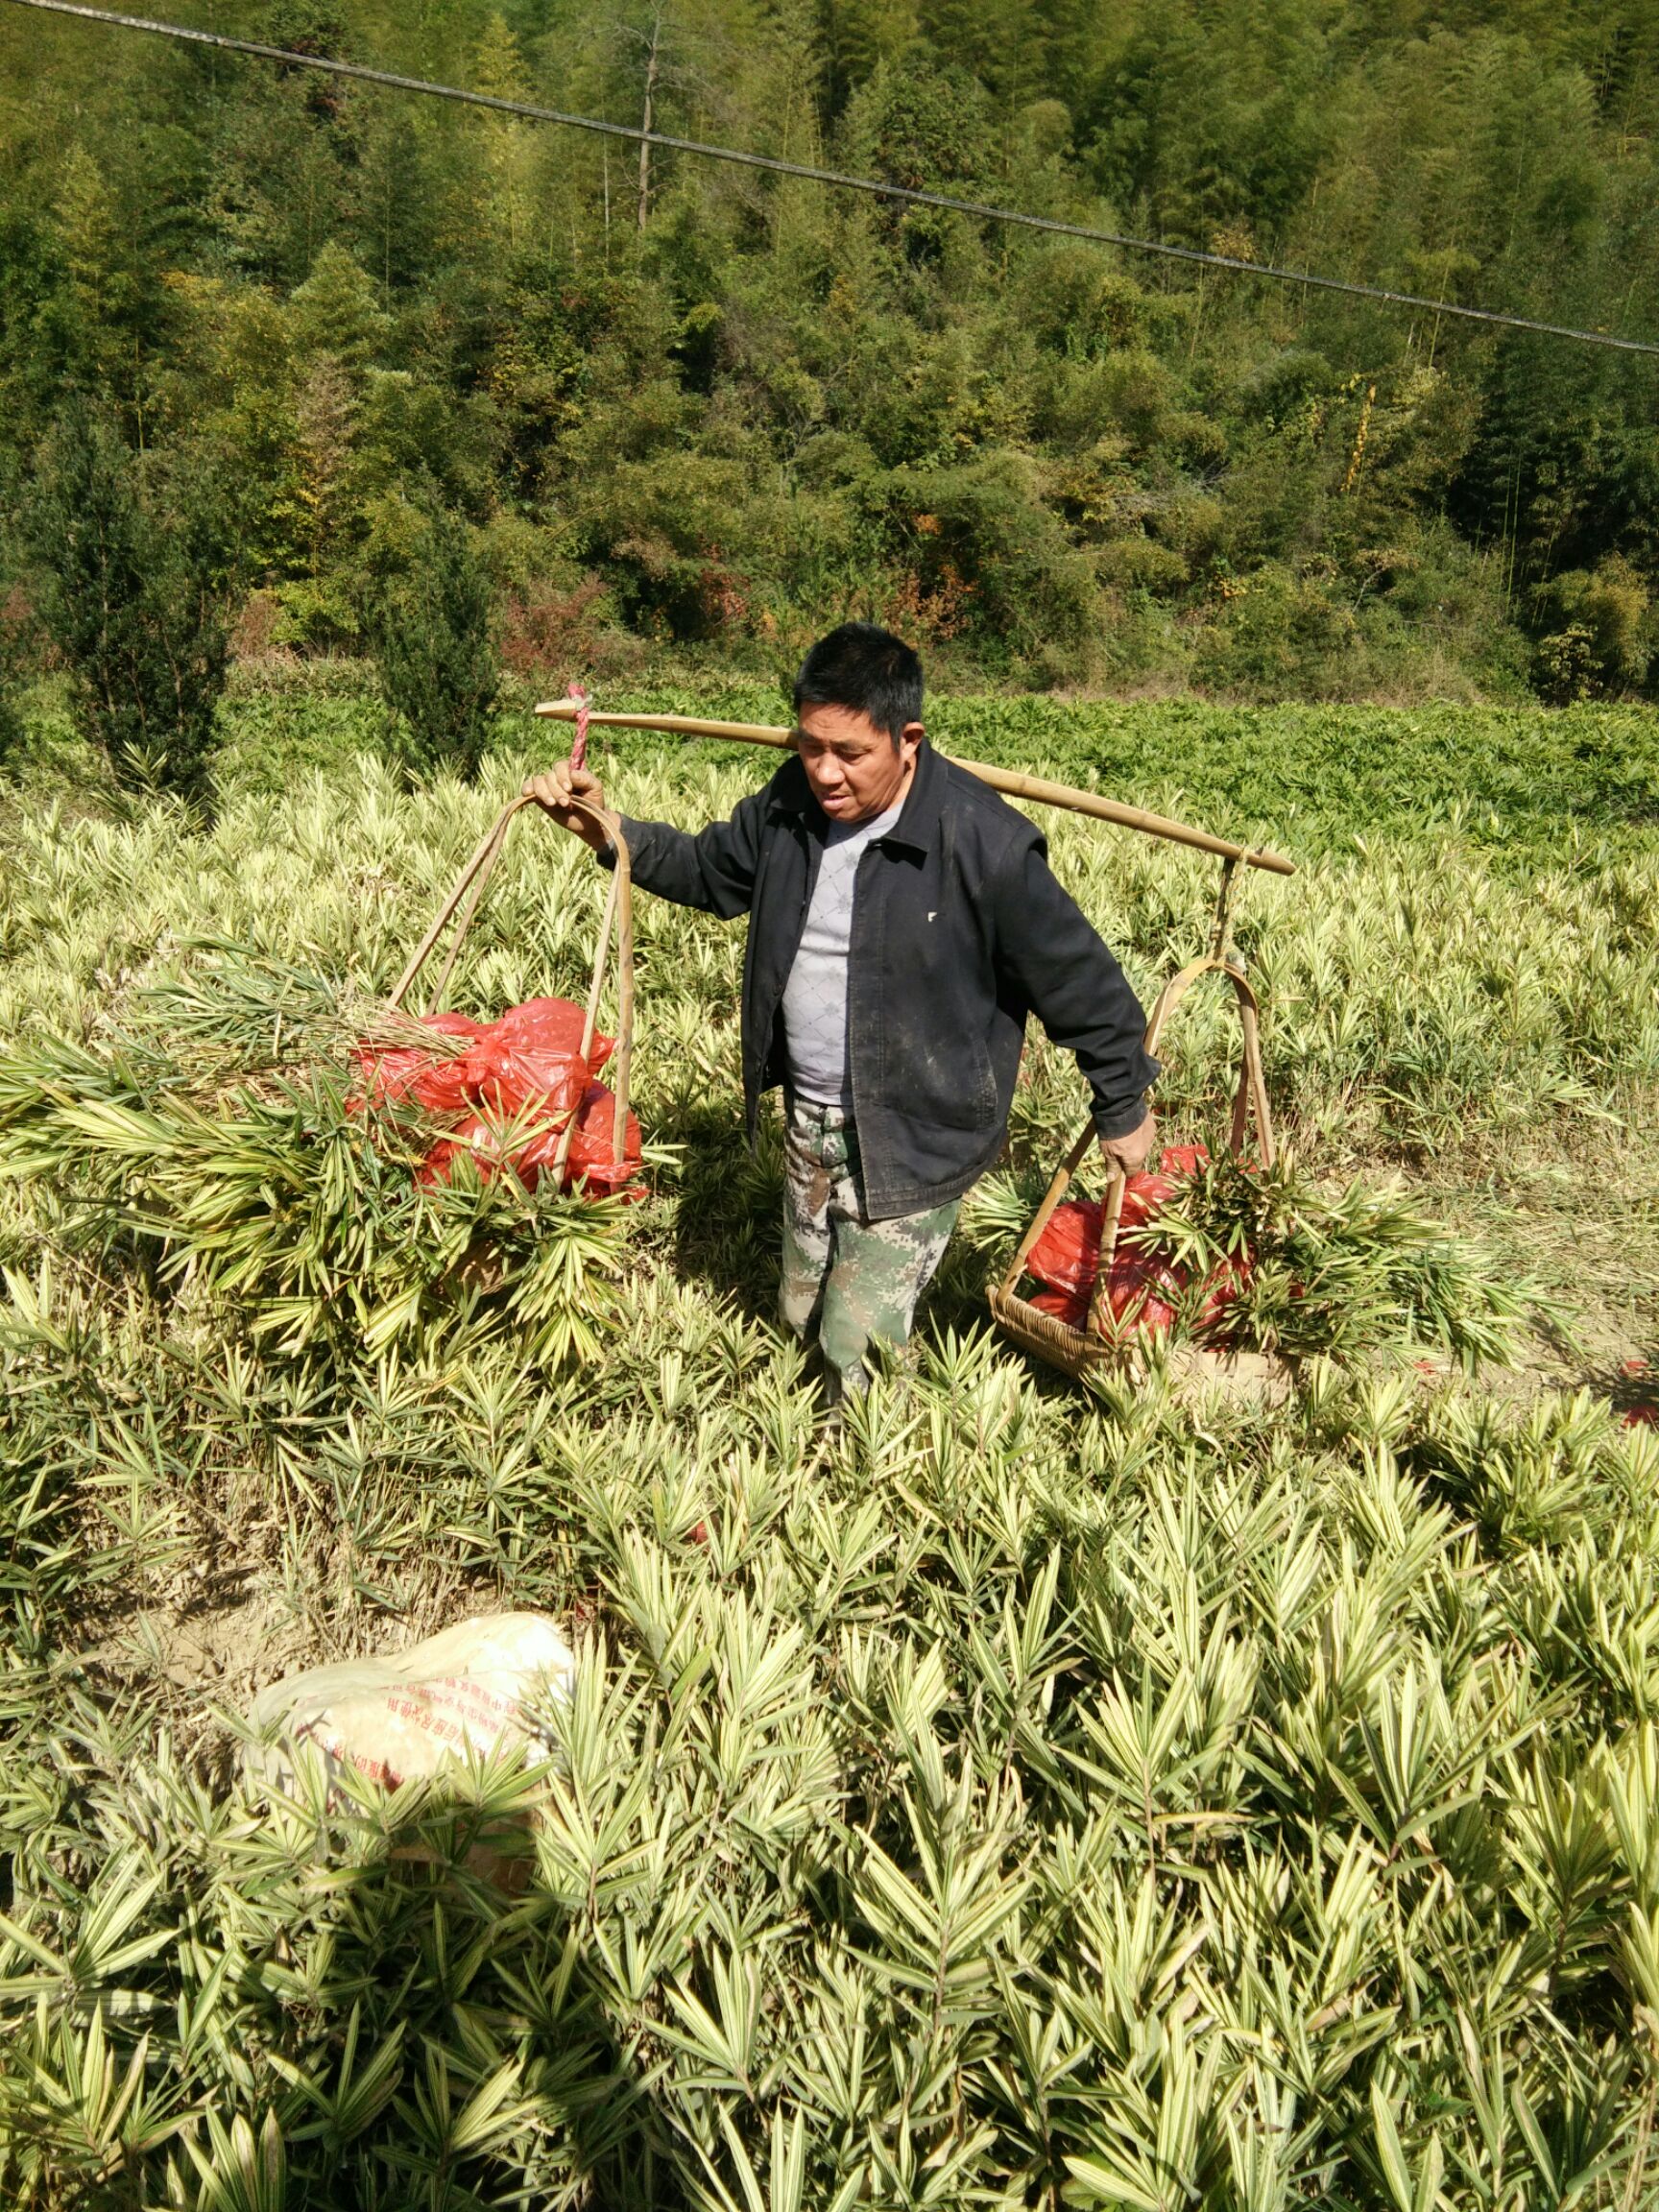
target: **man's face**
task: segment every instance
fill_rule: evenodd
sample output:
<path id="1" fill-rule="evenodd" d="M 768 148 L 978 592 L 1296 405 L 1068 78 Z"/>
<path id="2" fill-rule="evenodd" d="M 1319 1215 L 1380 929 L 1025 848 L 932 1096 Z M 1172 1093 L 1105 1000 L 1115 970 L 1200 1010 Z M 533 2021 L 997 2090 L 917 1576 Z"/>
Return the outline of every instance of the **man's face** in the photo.
<path id="1" fill-rule="evenodd" d="M 898 741 L 859 711 L 834 704 L 804 707 L 797 721 L 796 745 L 814 797 L 831 822 L 847 826 L 874 819 L 898 804 L 908 789 L 924 731 L 920 722 L 907 725 Z"/>

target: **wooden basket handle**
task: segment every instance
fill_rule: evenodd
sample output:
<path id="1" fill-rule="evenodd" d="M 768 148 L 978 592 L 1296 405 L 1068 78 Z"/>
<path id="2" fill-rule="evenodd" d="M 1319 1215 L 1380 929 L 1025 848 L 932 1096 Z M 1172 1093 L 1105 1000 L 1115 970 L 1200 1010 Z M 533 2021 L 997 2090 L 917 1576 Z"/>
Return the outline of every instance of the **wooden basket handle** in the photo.
<path id="1" fill-rule="evenodd" d="M 1271 1168 L 1275 1156 L 1275 1142 L 1261 1054 L 1259 1001 L 1243 968 L 1222 955 L 1211 954 L 1188 964 L 1163 987 L 1148 1022 L 1144 1046 L 1149 1054 L 1155 1055 L 1166 1022 L 1195 981 L 1212 972 L 1224 976 L 1232 988 L 1238 1012 L 1240 1028 L 1240 1058 L 1228 1146 L 1237 1158 L 1243 1152 L 1249 1120 L 1254 1120 L 1262 1166 Z"/>
<path id="2" fill-rule="evenodd" d="M 1214 953 L 1187 965 L 1163 987 L 1145 1031 L 1145 1051 L 1154 1056 L 1167 1020 L 1195 981 L 1212 971 L 1225 976 L 1233 988 L 1239 1014 L 1241 1040 L 1239 1075 L 1234 1100 L 1229 1147 L 1236 1157 L 1242 1154 L 1250 1119 L 1254 1119 L 1262 1165 L 1271 1167 L 1276 1152 L 1260 1049 L 1259 1006 L 1254 990 L 1240 966 Z M 1093 1123 L 1087 1122 L 1052 1178 L 1044 1198 L 1015 1252 L 998 1286 L 1003 1294 L 1013 1296 L 1030 1254 L 1054 1214 L 1095 1138 Z M 1116 1253 L 1127 1176 L 1117 1168 L 1107 1186 L 1098 1267 L 1087 1324 L 1091 1334 L 1102 1334 L 1108 1277 Z"/>
<path id="3" fill-rule="evenodd" d="M 631 856 L 617 819 L 588 802 L 572 796 L 565 804 L 598 827 L 612 843 L 615 858 L 597 940 L 585 1014 L 581 1049 L 585 1060 L 592 1044 L 613 930 L 617 948 L 617 1025 L 613 1147 L 613 1163 L 619 1167 L 624 1158 L 635 1011 L 634 948 Z M 515 816 L 537 801 L 522 793 L 508 803 L 473 850 L 390 995 L 389 1004 L 399 1009 L 449 922 L 461 908 L 451 944 L 425 1009 L 428 1018 L 438 1011 L 464 940 L 474 918 Z M 562 1179 L 573 1137 L 577 1116 L 571 1113 L 561 1135 L 553 1163 Z"/>

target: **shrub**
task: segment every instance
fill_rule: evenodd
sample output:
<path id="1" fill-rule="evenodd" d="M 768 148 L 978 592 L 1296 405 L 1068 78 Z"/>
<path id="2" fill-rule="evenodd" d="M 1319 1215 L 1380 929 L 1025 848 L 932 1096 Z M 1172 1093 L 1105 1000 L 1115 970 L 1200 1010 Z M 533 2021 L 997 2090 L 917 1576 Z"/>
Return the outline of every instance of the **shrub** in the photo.
<path id="1" fill-rule="evenodd" d="M 903 533 L 925 594 L 960 594 L 972 604 L 972 626 L 989 638 L 1001 637 L 1022 654 L 1034 655 L 1046 647 L 1075 662 L 1099 631 L 1101 607 L 1091 562 L 1068 538 L 1063 525 L 1044 503 L 1035 471 L 1022 454 L 1005 449 L 955 468 L 893 470 L 885 485 L 894 535 Z"/>
<path id="2" fill-rule="evenodd" d="M 470 777 L 483 752 L 487 719 L 498 696 L 499 673 L 489 580 L 461 517 L 434 504 L 402 575 L 385 587 L 370 612 L 367 627 L 386 705 L 403 721 L 405 754 L 418 768 L 449 767 Z"/>
<path id="3" fill-rule="evenodd" d="M 620 439 L 637 442 L 640 451 L 618 451 L 588 470 L 573 501 L 583 557 L 613 577 L 616 603 L 633 624 L 659 637 L 699 641 L 742 627 L 747 611 L 741 581 L 762 532 L 765 508 L 748 495 L 748 474 L 740 461 L 662 446 L 655 443 L 661 421 L 648 394 L 637 408 L 612 410 L 607 418 Z"/>
<path id="4" fill-rule="evenodd" d="M 228 565 L 215 482 L 198 472 L 184 496 L 168 500 L 155 462 L 142 469 L 113 428 L 76 403 L 63 412 L 41 449 L 23 518 L 27 542 L 38 571 L 38 611 L 43 629 L 68 670 L 82 724 L 125 784 L 195 793 L 205 780 L 217 707 L 226 680 L 229 622 Z"/>
<path id="5" fill-rule="evenodd" d="M 1559 574 L 1535 593 L 1535 607 L 1548 627 L 1535 651 L 1532 679 L 1539 693 L 1559 703 L 1631 688 L 1645 682 L 1651 657 L 1649 590 L 1627 561 L 1614 556 L 1592 572 L 1574 570 Z"/>
<path id="6" fill-rule="evenodd" d="M 1298 573 L 1283 563 L 1267 562 L 1224 591 L 1222 615 L 1204 635 L 1194 664 L 1194 677 L 1203 685 L 1254 698 L 1273 697 L 1294 687 L 1315 697 L 1345 696 L 1361 687 L 1368 672 L 1358 626 L 1350 609 L 1330 588 L 1331 580 Z"/>
<path id="7" fill-rule="evenodd" d="M 546 584 L 533 585 L 510 596 L 507 605 L 501 650 L 504 663 L 516 676 L 541 677 L 569 665 L 584 666 L 591 661 L 606 587 L 603 578 L 590 572 L 569 591 Z"/>
<path id="8" fill-rule="evenodd" d="M 24 730 L 18 698 L 20 679 L 24 671 L 24 650 L 30 616 L 25 595 L 15 588 L 10 593 L 0 592 L 0 768 L 20 742 Z"/>

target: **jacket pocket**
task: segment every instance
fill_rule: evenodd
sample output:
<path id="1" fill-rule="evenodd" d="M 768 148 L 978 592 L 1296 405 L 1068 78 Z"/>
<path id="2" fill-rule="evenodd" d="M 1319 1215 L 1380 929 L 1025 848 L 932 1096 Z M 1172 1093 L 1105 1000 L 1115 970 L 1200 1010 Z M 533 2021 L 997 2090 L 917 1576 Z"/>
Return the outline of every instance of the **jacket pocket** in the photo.
<path id="1" fill-rule="evenodd" d="M 891 1105 L 898 1112 L 953 1129 L 975 1132 L 991 1128 L 997 1118 L 996 1086 L 986 1041 L 976 1035 L 946 1037 L 936 1032 L 926 1046 L 920 1039 L 906 1039 L 904 1048 L 890 1061 L 888 1089 Z"/>

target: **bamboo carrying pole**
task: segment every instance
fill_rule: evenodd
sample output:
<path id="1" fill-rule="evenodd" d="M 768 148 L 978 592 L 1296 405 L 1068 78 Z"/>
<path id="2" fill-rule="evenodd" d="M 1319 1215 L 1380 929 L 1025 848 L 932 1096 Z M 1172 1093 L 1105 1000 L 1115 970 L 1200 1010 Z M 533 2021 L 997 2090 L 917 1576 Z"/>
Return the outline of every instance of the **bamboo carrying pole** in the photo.
<path id="1" fill-rule="evenodd" d="M 957 765 L 1007 796 L 1063 808 L 1288 878 L 1296 873 L 1295 863 L 1278 854 L 1247 848 L 1143 809 L 1058 783 L 996 766 L 949 757 Z M 589 711 L 588 726 L 641 730 L 741 741 L 784 750 L 794 749 L 794 733 L 781 727 L 711 720 L 677 715 Z M 533 709 L 538 717 L 574 722 L 578 709 L 576 701 L 562 700 L 541 703 Z"/>

